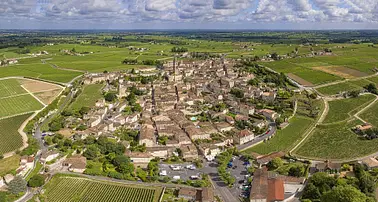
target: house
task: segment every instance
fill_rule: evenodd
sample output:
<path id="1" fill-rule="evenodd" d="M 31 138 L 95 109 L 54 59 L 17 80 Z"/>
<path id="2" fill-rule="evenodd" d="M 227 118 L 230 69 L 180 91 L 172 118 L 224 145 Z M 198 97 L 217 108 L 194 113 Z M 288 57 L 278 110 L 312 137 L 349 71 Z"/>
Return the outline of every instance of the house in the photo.
<path id="1" fill-rule="evenodd" d="M 212 202 L 216 201 L 214 199 L 214 192 L 213 188 L 209 187 L 208 189 L 208 187 L 204 187 L 201 192 L 199 200 L 201 202 Z"/>
<path id="2" fill-rule="evenodd" d="M 10 174 L 8 174 L 4 176 L 4 180 L 6 184 L 8 184 L 14 179 L 14 175 Z"/>
<path id="3" fill-rule="evenodd" d="M 53 160 L 59 156 L 59 152 L 53 151 L 49 151 L 43 154 L 42 155 L 40 160 L 45 163 Z"/>
<path id="4" fill-rule="evenodd" d="M 253 115 L 255 112 L 255 108 L 252 106 L 250 106 L 243 104 L 239 106 L 239 112 L 240 114 L 248 116 L 249 115 Z"/>
<path id="5" fill-rule="evenodd" d="M 143 145 L 144 143 L 146 147 L 151 147 L 155 146 L 156 142 L 156 139 L 154 129 L 151 125 L 144 124 L 146 125 L 143 125 L 140 131 L 139 138 L 139 144 Z"/>
<path id="6" fill-rule="evenodd" d="M 252 124 L 253 126 L 258 128 L 261 129 L 265 128 L 267 126 L 267 122 L 264 120 L 259 120 L 261 119 L 257 120 Z"/>
<path id="7" fill-rule="evenodd" d="M 237 137 L 236 138 L 236 142 L 240 144 L 241 145 L 251 141 L 254 139 L 254 135 L 253 132 L 249 131 L 248 129 L 244 129 L 239 132 Z"/>
<path id="8" fill-rule="evenodd" d="M 358 125 L 354 128 L 359 132 L 363 132 L 373 128 L 374 127 L 370 124 L 367 124 L 367 123 L 363 125 Z"/>
<path id="9" fill-rule="evenodd" d="M 34 157 L 30 156 L 22 156 L 20 161 L 20 165 L 23 166 L 27 166 L 25 167 L 32 168 L 34 165 Z"/>
<path id="10" fill-rule="evenodd" d="M 5 183 L 3 179 L 2 178 L 1 176 L 0 178 L 0 188 L 6 185 L 5 184 Z"/>
<path id="11" fill-rule="evenodd" d="M 368 157 L 363 159 L 362 159 L 361 163 L 365 165 L 366 165 L 369 170 L 376 168 L 378 168 L 378 160 L 374 158 L 370 157 Z"/>
<path id="12" fill-rule="evenodd" d="M 262 109 L 261 111 L 260 109 L 260 114 L 261 114 L 267 118 L 272 119 L 270 120 L 274 120 L 280 117 L 280 115 L 274 111 L 269 109 Z"/>
<path id="13" fill-rule="evenodd" d="M 182 145 L 180 148 L 182 153 L 183 159 L 185 159 L 187 161 L 193 160 L 198 158 L 198 152 L 196 147 L 192 144 L 188 145 Z"/>
<path id="14" fill-rule="evenodd" d="M 333 163 L 327 160 L 328 161 L 324 161 L 326 162 L 316 164 L 316 166 L 315 167 L 318 172 L 325 172 L 334 171 L 339 172 L 341 169 L 341 163 Z"/>
<path id="15" fill-rule="evenodd" d="M 231 125 L 225 122 L 219 122 L 221 123 L 216 123 L 216 127 L 218 130 L 218 131 L 222 132 L 231 131 L 234 127 Z"/>
<path id="16" fill-rule="evenodd" d="M 130 157 L 132 163 L 137 166 L 146 167 L 151 160 L 155 158 L 149 153 L 137 152 L 128 152 L 124 154 Z"/>
<path id="17" fill-rule="evenodd" d="M 185 131 L 192 140 L 201 139 L 210 139 L 210 134 L 206 133 L 202 133 L 204 132 L 202 131 L 198 128 L 193 125 L 192 125 L 188 127 L 187 127 L 184 129 Z"/>
<path id="18" fill-rule="evenodd" d="M 255 171 L 250 194 L 250 202 L 271 202 L 284 201 L 285 199 L 285 195 L 284 184 L 283 180 L 271 178 L 270 180 L 268 177 L 268 172 L 266 167 L 262 168 Z"/>
<path id="19" fill-rule="evenodd" d="M 180 188 L 179 192 L 178 193 L 178 197 L 181 198 L 182 198 L 189 201 L 195 201 L 197 197 L 197 190 L 193 188 Z"/>
<path id="20" fill-rule="evenodd" d="M 77 173 L 82 173 L 84 172 L 86 168 L 87 162 L 86 158 L 80 155 L 75 155 L 67 159 L 63 162 L 63 166 L 67 166 L 69 171 Z"/>
<path id="21" fill-rule="evenodd" d="M 263 98 L 261 99 L 267 102 L 273 102 L 275 99 L 277 94 L 274 92 L 264 92 L 265 93 L 262 93 L 261 97 Z"/>
<path id="22" fill-rule="evenodd" d="M 281 158 L 285 156 L 285 153 L 283 152 L 275 152 L 267 155 L 261 156 L 260 155 L 257 159 L 257 163 L 261 166 L 260 167 L 267 164 L 272 160 L 275 158 Z"/>
<path id="23" fill-rule="evenodd" d="M 242 115 L 238 114 L 235 116 L 235 120 L 238 121 L 248 121 L 249 119 L 249 117 L 247 116 Z"/>

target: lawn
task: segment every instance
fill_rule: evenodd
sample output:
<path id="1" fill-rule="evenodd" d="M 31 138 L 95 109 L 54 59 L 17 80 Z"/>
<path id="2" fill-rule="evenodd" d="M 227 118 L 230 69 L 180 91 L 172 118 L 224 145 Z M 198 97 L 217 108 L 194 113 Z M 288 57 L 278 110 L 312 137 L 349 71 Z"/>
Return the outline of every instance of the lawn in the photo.
<path id="1" fill-rule="evenodd" d="M 3 176 L 11 172 L 16 170 L 19 166 L 20 160 L 20 156 L 18 155 L 14 155 L 8 158 L 2 159 L 0 161 L 0 176 Z"/>
<path id="2" fill-rule="evenodd" d="M 31 116 L 31 114 L 25 114 L 27 115 L 22 115 L 14 117 L 1 120 L 0 121 L 0 129 L 1 127 L 0 134 L 0 139 L 1 137 L 0 146 L 0 154 L 2 154 L 16 150 L 21 147 L 22 147 L 22 138 L 20 134 L 19 135 L 18 130 L 22 124 L 27 118 Z"/>
<path id="3" fill-rule="evenodd" d="M 292 119 L 291 119 L 290 123 L 287 127 L 282 130 L 278 130 L 276 134 L 273 138 L 268 141 L 264 143 L 261 143 L 251 148 L 244 151 L 242 152 L 247 154 L 251 152 L 255 152 L 261 154 L 268 154 L 273 152 L 282 151 L 288 151 L 292 145 L 294 145 L 296 141 L 298 141 L 314 121 L 314 120 L 309 118 L 300 116 L 297 116 Z"/>
<path id="4" fill-rule="evenodd" d="M 361 114 L 359 116 L 364 120 L 368 122 L 374 126 L 374 127 L 378 127 L 378 102 L 377 102 Z"/>
<path id="5" fill-rule="evenodd" d="M 60 175 L 55 175 L 45 187 L 45 191 L 43 195 L 46 200 L 52 202 L 56 201 L 63 202 L 75 201 L 96 202 L 101 201 L 105 202 L 109 201 L 130 202 L 157 202 L 162 192 L 162 187 L 146 186 L 141 186 L 127 185 L 125 184 L 101 181 L 97 181 L 86 178 Z"/>
<path id="6" fill-rule="evenodd" d="M 361 109 L 365 106 L 372 102 L 375 98 L 375 96 L 369 94 L 367 95 L 363 95 L 356 98 L 352 98 L 336 100 L 332 101 L 329 102 L 329 111 L 324 121 L 324 123 L 331 123 L 343 121 L 353 116 L 353 114 L 357 113 L 359 109 Z"/>
<path id="7" fill-rule="evenodd" d="M 79 110 L 83 107 L 85 106 L 88 107 L 93 107 L 98 99 L 102 98 L 103 97 L 102 92 L 102 87 L 105 85 L 103 84 L 90 84 L 83 87 L 83 91 L 82 92 L 71 105 L 70 108 L 74 110 Z"/>
<path id="8" fill-rule="evenodd" d="M 371 140 L 367 140 L 361 139 L 355 133 L 351 131 L 351 128 L 362 123 L 359 121 L 354 120 L 350 122 L 344 122 L 336 124 L 324 126 L 319 126 L 298 149 L 294 152 L 295 154 L 303 157 L 319 159 L 350 159 L 365 156 L 373 153 L 378 151 L 378 139 Z"/>
<path id="9" fill-rule="evenodd" d="M 29 94 L 25 94 L 27 95 L 23 95 L 12 97 L 4 98 L 0 98 L 0 118 L 24 113 L 29 112 L 40 110 L 44 106 L 32 96 Z"/>
<path id="10" fill-rule="evenodd" d="M 20 94 L 27 93 L 21 86 L 21 85 L 17 79 L 7 79 L 3 80 L 0 80 L 0 89 L 1 95 L 0 93 L 0 98 L 9 97 L 7 96 L 12 96 Z"/>

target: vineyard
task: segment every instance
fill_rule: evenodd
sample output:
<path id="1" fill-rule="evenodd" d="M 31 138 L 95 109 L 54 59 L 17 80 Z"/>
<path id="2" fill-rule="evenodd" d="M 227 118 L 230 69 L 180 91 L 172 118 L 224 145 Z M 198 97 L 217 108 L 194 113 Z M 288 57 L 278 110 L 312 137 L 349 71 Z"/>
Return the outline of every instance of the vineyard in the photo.
<path id="1" fill-rule="evenodd" d="M 16 79 L 7 79 L 3 80 L 0 80 L 0 93 L 1 91 L 0 98 L 2 98 L 27 93 L 20 85 L 19 81 Z"/>
<path id="2" fill-rule="evenodd" d="M 86 202 L 112 201 L 123 202 L 153 202 L 158 201 L 162 191 L 162 188 L 158 187 L 148 187 L 125 185 L 116 183 L 112 183 L 90 180 L 90 179 L 74 177 L 62 176 L 56 176 L 47 184 L 44 196 L 46 201 L 53 202 L 75 201 Z"/>
<path id="3" fill-rule="evenodd" d="M 1 127 L 0 134 L 0 140 L 1 138 L 0 145 L 0 154 L 1 154 L 13 151 L 21 147 L 22 147 L 22 138 L 18 131 L 19 128 L 26 119 L 32 115 L 30 114 L 24 114 L 26 115 L 22 115 L 14 117 L 1 120 L 0 121 L 0 129 Z"/>
<path id="4" fill-rule="evenodd" d="M 32 96 L 28 94 L 24 95 L 5 98 L 0 98 L 0 118 L 28 112 L 36 111 L 41 109 L 42 107 L 43 109 L 43 105 Z"/>

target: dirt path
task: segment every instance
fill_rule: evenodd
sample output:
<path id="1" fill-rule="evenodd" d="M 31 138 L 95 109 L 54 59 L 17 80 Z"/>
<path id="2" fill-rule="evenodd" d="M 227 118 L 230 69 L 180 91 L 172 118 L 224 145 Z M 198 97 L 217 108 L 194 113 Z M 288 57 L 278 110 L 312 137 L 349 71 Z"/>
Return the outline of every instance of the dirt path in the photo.
<path id="1" fill-rule="evenodd" d="M 368 105 L 355 114 L 354 113 L 354 117 L 358 119 L 364 123 L 366 123 L 368 122 L 359 117 L 359 115 L 365 111 L 378 101 L 378 97 L 377 95 L 373 95 L 377 98 Z"/>
<path id="2" fill-rule="evenodd" d="M 314 87 L 315 89 L 329 86 L 338 84 L 343 83 L 350 81 L 356 81 L 360 80 L 374 77 L 378 76 L 378 73 L 375 74 L 363 77 L 361 77 L 353 79 L 347 79 L 333 82 L 324 84 L 318 85 Z"/>

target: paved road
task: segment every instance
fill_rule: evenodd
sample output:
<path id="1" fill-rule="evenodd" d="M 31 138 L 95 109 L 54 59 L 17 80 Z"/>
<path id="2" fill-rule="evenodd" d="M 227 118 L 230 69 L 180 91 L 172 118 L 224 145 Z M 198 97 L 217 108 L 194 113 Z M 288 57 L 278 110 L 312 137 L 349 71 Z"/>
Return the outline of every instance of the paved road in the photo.
<path id="1" fill-rule="evenodd" d="M 267 139 L 275 134 L 277 127 L 275 123 L 274 122 L 270 122 L 269 124 L 270 128 L 269 132 L 259 136 L 255 137 L 255 139 L 247 143 L 242 145 L 238 145 L 237 148 L 239 151 L 243 151 L 260 143 L 266 139 Z"/>

